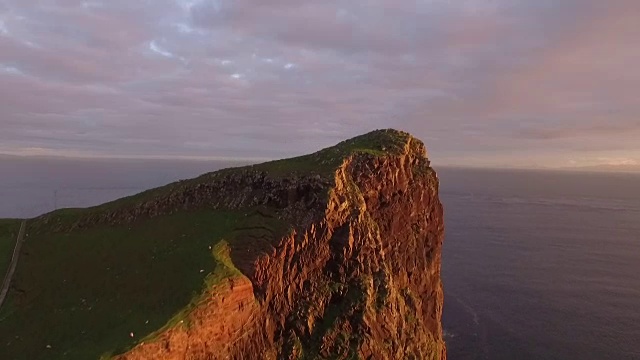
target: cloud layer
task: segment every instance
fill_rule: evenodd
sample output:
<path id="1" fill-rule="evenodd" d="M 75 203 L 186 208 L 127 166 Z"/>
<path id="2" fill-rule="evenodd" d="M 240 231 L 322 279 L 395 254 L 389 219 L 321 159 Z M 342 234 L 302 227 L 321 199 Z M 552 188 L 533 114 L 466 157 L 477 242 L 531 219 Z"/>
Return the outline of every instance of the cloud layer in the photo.
<path id="1" fill-rule="evenodd" d="M 443 163 L 489 165 L 525 165 L 591 163 L 601 159 L 640 160 L 640 69 L 639 25 L 640 3 L 633 0 L 596 1 L 592 0 L 371 0 L 367 1 L 219 0 L 92 0 L 4 0 L 0 6 L 0 153 L 81 156 L 148 157 L 278 157 L 307 152 L 375 128 L 404 128 L 425 140 L 435 160 Z"/>

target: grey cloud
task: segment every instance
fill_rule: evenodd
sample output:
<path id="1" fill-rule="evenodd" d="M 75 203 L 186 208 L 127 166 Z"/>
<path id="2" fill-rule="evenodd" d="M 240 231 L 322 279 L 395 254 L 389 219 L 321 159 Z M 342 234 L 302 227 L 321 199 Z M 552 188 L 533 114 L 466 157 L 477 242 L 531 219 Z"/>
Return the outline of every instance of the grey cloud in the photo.
<path id="1" fill-rule="evenodd" d="M 277 157 L 307 152 L 374 128 L 401 127 L 427 139 L 432 156 L 453 162 L 462 161 L 470 154 L 498 158 L 498 152 L 516 149 L 526 155 L 548 156 L 578 149 L 623 150 L 640 156 L 640 147 L 630 139 L 637 131 L 639 76 L 632 69 L 636 56 L 633 18 L 640 8 L 636 2 L 625 0 L 606 2 L 570 0 L 516 1 L 377 0 L 373 1 L 213 0 L 103 1 L 60 0 L 56 1 L 10 0 L 0 3 L 0 153 L 29 153 L 34 147 L 43 152 L 92 156 L 184 156 Z"/>

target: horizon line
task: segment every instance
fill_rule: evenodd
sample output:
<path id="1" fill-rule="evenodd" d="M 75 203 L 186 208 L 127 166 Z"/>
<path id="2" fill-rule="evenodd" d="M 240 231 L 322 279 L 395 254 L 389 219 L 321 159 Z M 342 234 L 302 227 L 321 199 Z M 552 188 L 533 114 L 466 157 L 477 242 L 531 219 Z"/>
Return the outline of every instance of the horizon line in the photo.
<path id="1" fill-rule="evenodd" d="M 274 158 L 258 157 L 242 157 L 220 156 L 195 156 L 173 155 L 122 155 L 118 156 L 110 155 L 64 155 L 54 154 L 50 155 L 38 154 L 24 154 L 0 153 L 0 158 L 36 159 L 48 159 L 71 160 L 154 160 L 169 161 L 174 160 L 197 161 L 217 161 L 232 162 L 236 161 L 245 162 L 261 162 L 279 160 Z"/>
<path id="2" fill-rule="evenodd" d="M 63 160 L 85 160 L 140 161 L 148 160 L 155 161 L 178 161 L 209 162 L 214 161 L 234 163 L 233 162 L 245 163 L 248 165 L 280 160 L 289 158 L 245 157 L 217 156 L 194 156 L 172 155 L 168 156 L 150 155 L 127 155 L 121 156 L 99 155 L 80 156 L 74 155 L 40 155 L 0 153 L 0 159 L 4 158 L 23 159 L 39 159 L 44 160 L 48 159 Z M 500 170 L 536 170 L 590 172 L 619 173 L 636 173 L 640 172 L 640 166 L 630 165 L 619 165 L 615 166 L 607 164 L 584 166 L 515 166 L 503 164 L 499 165 L 494 164 L 490 165 L 463 164 L 457 163 L 446 163 L 435 164 L 435 167 L 450 168 L 473 169 Z M 434 164 L 433 160 L 430 161 Z"/>

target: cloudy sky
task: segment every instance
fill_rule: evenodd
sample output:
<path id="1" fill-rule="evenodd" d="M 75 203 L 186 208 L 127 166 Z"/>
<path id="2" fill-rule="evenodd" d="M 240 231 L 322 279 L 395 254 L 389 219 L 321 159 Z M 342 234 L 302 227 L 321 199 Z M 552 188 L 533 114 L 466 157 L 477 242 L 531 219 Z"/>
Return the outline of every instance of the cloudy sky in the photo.
<path id="1" fill-rule="evenodd" d="M 111 157 L 273 158 L 306 153 L 372 129 L 393 127 L 409 131 L 425 141 L 436 163 L 502 166 L 565 166 L 599 164 L 632 164 L 640 161 L 640 0 L 321 0 L 0 0 L 0 154 Z"/>

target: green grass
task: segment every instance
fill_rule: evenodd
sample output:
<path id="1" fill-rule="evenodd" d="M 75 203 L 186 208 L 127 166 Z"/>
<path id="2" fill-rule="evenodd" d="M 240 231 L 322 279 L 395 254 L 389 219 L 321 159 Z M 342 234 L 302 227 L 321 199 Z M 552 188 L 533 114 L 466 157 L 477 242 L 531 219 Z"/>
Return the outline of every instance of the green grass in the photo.
<path id="1" fill-rule="evenodd" d="M 346 158 L 355 154 L 367 154 L 375 156 L 397 155 L 403 151 L 405 145 L 411 137 L 408 133 L 398 131 L 389 129 L 390 130 L 377 130 L 342 142 L 332 147 L 324 149 L 312 154 L 288 159 L 274 161 L 252 166 L 251 168 L 256 170 L 263 171 L 274 177 L 278 177 L 294 173 L 301 174 L 315 174 L 323 176 L 331 174 L 342 162 Z"/>
<path id="2" fill-rule="evenodd" d="M 211 286 L 222 279 L 238 273 L 220 244 L 231 233 L 244 214 L 224 211 L 200 211 L 191 213 L 185 212 L 118 227 L 97 227 L 80 231 L 30 236 L 25 243 L 13 286 L 19 290 L 10 292 L 8 303 L 0 312 L 0 359 L 96 359 L 106 353 L 118 353 L 128 349 L 153 332 L 185 317 L 191 305 L 199 299 L 205 286 Z"/>
<path id="3" fill-rule="evenodd" d="M 12 219 L 0 219 L 0 282 L 3 280 L 8 269 L 12 256 L 20 227 L 21 221 Z"/>
<path id="4" fill-rule="evenodd" d="M 231 248 L 226 240 L 222 240 L 212 247 L 212 253 L 214 260 L 214 267 L 212 272 L 208 274 L 204 280 L 205 287 L 209 289 L 215 289 L 215 287 L 221 284 L 223 280 L 242 276 L 242 274 L 235 266 L 231 258 Z M 173 316 L 166 324 L 159 329 L 139 340 L 146 343 L 155 341 L 162 333 L 176 326 L 190 326 L 188 319 L 188 315 L 199 305 L 207 300 L 207 293 L 203 291 L 199 294 L 195 294 L 190 303 Z M 102 358 L 107 359 L 112 358 L 113 353 L 105 353 Z"/>

